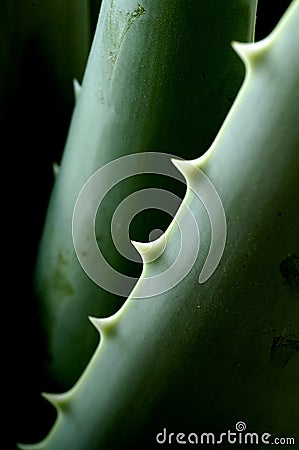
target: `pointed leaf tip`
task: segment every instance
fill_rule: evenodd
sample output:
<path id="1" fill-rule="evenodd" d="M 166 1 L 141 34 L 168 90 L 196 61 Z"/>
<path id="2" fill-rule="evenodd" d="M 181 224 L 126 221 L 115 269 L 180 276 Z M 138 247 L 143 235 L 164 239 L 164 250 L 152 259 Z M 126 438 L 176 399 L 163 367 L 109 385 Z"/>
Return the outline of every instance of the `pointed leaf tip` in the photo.
<path id="1" fill-rule="evenodd" d="M 81 86 L 77 79 L 74 79 L 73 82 L 74 95 L 76 100 L 77 100 L 81 91 Z"/>
<path id="2" fill-rule="evenodd" d="M 160 257 L 163 254 L 166 247 L 166 237 L 164 232 L 159 238 L 153 241 L 149 242 L 143 242 L 131 241 L 132 245 L 134 246 L 141 256 L 144 263 L 149 263 L 154 261 Z"/>
<path id="3" fill-rule="evenodd" d="M 53 168 L 53 173 L 55 178 L 58 176 L 60 168 L 58 164 L 55 162 L 54 162 L 52 166 Z"/>
<path id="4" fill-rule="evenodd" d="M 91 322 L 99 332 L 102 338 L 104 334 L 108 334 L 110 332 L 115 328 L 116 322 L 115 317 L 113 316 L 105 318 L 97 318 L 89 316 L 89 319 Z"/>
<path id="5" fill-rule="evenodd" d="M 150 251 L 152 242 L 144 243 L 146 242 L 140 242 L 131 240 L 132 245 L 133 245 L 138 252 L 142 256 L 146 253 Z"/>
<path id="6" fill-rule="evenodd" d="M 184 177 L 188 186 L 188 181 L 191 180 L 191 179 L 193 175 L 198 173 L 198 170 L 195 165 L 195 162 L 192 161 L 172 159 L 174 158 L 170 159 L 175 166 L 181 173 Z"/>
<path id="7" fill-rule="evenodd" d="M 61 410 L 65 405 L 67 399 L 65 394 L 51 394 L 43 392 L 42 391 L 41 395 L 58 410 L 59 409 Z"/>
<path id="8" fill-rule="evenodd" d="M 258 62 L 263 61 L 268 52 L 271 47 L 271 43 L 273 42 L 273 34 L 271 34 L 263 40 L 253 43 L 248 43 L 232 42 L 232 46 L 235 51 L 239 56 L 245 65 L 247 69 L 251 68 L 257 65 Z"/>
<path id="9" fill-rule="evenodd" d="M 43 446 L 39 444 L 27 444 L 17 443 L 17 448 L 20 450 L 44 450 L 44 446 Z"/>

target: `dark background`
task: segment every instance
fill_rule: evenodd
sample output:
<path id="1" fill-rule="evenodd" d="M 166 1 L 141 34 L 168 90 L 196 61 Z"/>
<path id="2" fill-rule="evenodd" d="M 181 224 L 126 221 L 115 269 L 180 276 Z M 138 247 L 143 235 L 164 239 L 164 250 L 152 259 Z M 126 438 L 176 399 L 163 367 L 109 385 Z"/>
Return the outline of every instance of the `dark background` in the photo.
<path id="1" fill-rule="evenodd" d="M 55 417 L 55 410 L 39 395 L 44 390 L 43 377 L 40 366 L 42 344 L 32 299 L 32 273 L 49 197 L 53 184 L 52 162 L 60 160 L 64 145 L 73 108 L 72 79 L 62 97 L 51 77 L 51 71 L 41 54 L 38 41 L 32 36 L 26 43 L 21 59 L 10 72 L 9 77 L 3 77 L 7 68 L 4 63 L 0 62 L 1 101 L 0 110 L 3 193 L 2 220 L 4 225 L 3 246 L 6 255 L 2 265 L 5 269 L 2 278 L 2 303 L 5 307 L 2 311 L 3 336 L 2 345 L 4 356 L 2 360 L 2 372 L 5 378 L 1 385 L 5 400 L 2 404 L 5 421 L 4 432 L 1 440 L 6 444 L 1 448 L 14 449 L 16 442 L 35 442 L 45 436 Z M 256 40 L 260 40 L 270 32 L 290 3 L 290 1 L 259 0 L 256 33 Z M 91 2 L 91 37 L 96 24 L 99 2 L 95 0 Z M 0 4 L 0 13 L 5 13 L 9 15 L 9 11 L 17 2 Z M 0 27 L 5 30 L 5 14 L 1 14 Z M 13 62 L 16 53 L 11 52 L 10 57 Z M 0 52 L 4 49 L 0 39 Z M 18 39 L 15 39 L 15 46 L 19 45 Z"/>

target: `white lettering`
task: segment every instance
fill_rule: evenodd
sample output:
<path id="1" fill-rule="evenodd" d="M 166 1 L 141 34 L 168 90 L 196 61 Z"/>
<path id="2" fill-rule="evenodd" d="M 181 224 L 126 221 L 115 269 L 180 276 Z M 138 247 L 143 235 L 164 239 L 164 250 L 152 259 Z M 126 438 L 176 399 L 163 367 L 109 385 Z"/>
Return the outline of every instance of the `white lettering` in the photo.
<path id="1" fill-rule="evenodd" d="M 236 433 L 232 432 L 229 429 L 228 432 L 228 442 L 231 444 L 235 444 L 237 439 L 236 438 Z"/>
<path id="2" fill-rule="evenodd" d="M 204 438 L 206 438 L 206 443 L 209 444 L 210 442 L 210 437 L 212 441 L 212 444 L 215 444 L 215 437 L 213 433 L 202 433 L 201 438 L 201 444 L 205 443 L 204 442 Z"/>
<path id="3" fill-rule="evenodd" d="M 258 434 L 256 433 L 246 433 L 245 436 L 245 444 L 249 443 L 247 438 L 251 439 L 250 440 L 250 444 L 258 444 Z M 255 438 L 255 442 L 253 441 Z"/>
<path id="4" fill-rule="evenodd" d="M 193 433 L 190 433 L 188 436 L 188 442 L 191 444 L 198 444 L 198 438 L 197 434 Z M 194 440 L 191 440 L 191 437 L 194 437 Z"/>
<path id="5" fill-rule="evenodd" d="M 169 444 L 173 443 L 171 442 L 172 438 L 174 435 L 174 433 L 170 433 L 169 435 L 169 439 L 168 440 Z"/>
<path id="6" fill-rule="evenodd" d="M 226 435 L 226 433 L 221 433 L 219 440 L 218 439 L 217 444 L 221 444 L 223 441 L 223 439 Z"/>
<path id="7" fill-rule="evenodd" d="M 269 439 L 271 436 L 272 435 L 268 433 L 264 433 L 261 437 L 262 443 L 268 445 L 270 444 Z"/>
<path id="8" fill-rule="evenodd" d="M 165 429 L 164 427 L 163 432 L 158 433 L 156 437 L 156 440 L 158 444 L 164 444 L 166 441 L 166 427 Z M 163 438 L 163 439 L 161 442 L 160 437 L 161 435 Z"/>
<path id="9" fill-rule="evenodd" d="M 182 440 L 185 436 L 185 434 L 183 433 L 178 433 L 176 439 L 179 444 L 186 444 L 186 443 L 185 439 L 184 441 Z"/>

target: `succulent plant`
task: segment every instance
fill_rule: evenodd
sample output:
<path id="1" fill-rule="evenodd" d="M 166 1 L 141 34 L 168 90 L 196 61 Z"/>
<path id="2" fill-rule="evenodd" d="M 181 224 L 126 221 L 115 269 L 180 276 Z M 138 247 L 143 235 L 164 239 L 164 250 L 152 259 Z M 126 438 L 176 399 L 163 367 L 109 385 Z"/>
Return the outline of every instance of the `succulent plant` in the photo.
<path id="1" fill-rule="evenodd" d="M 77 85 L 77 100 L 63 158 L 52 195 L 37 264 L 36 287 L 43 327 L 46 331 L 48 371 L 60 390 L 70 387 L 78 378 L 94 351 L 98 338 L 87 319 L 89 315 L 106 317 L 117 311 L 129 293 L 127 289 L 122 296 L 95 285 L 82 270 L 75 253 L 71 231 L 72 216 L 76 200 L 83 185 L 97 169 L 121 156 L 138 152 L 158 152 L 169 153 L 185 158 L 193 158 L 201 154 L 210 146 L 236 95 L 244 77 L 244 67 L 230 45 L 232 40 L 249 41 L 253 39 L 256 8 L 256 0 L 218 2 L 217 6 L 209 1 L 171 1 L 138 3 L 134 0 L 124 2 L 104 1 L 81 88 Z M 141 260 L 129 241 L 124 250 L 132 255 L 133 263 L 116 252 L 110 231 L 112 215 L 117 205 L 133 191 L 155 184 L 184 196 L 185 186 L 172 186 L 168 177 L 166 182 L 145 175 L 141 181 L 137 176 L 118 185 L 107 196 L 97 218 L 96 233 L 104 256 L 115 269 L 137 279 L 141 272 Z M 133 230 L 133 240 L 147 239 L 146 233 L 155 227 L 163 228 L 164 217 L 151 217 L 147 227 L 142 223 Z M 211 29 L 208 34 L 202 25 L 209 17 Z"/>
<path id="2" fill-rule="evenodd" d="M 234 55 L 230 40 L 253 40 L 256 1 L 243 1 L 217 2 L 142 2 L 103 2 L 97 31 L 82 85 L 80 89 L 65 151 L 52 196 L 36 272 L 36 278 L 50 357 L 49 372 L 57 386 L 70 385 L 87 362 L 93 349 L 92 325 L 83 321 L 92 314 L 91 322 L 100 333 L 100 343 L 79 380 L 64 394 L 46 394 L 46 398 L 56 407 L 58 416 L 54 427 L 41 443 L 21 448 L 54 449 L 156 448 L 162 443 L 193 443 L 200 434 L 209 440 L 237 425 L 238 439 L 243 439 L 246 426 L 250 433 L 268 436 L 271 442 L 278 437 L 298 439 L 299 403 L 298 371 L 299 325 L 299 286 L 298 257 L 299 199 L 297 185 L 299 161 L 299 61 L 296 54 L 299 41 L 299 1 L 295 0 L 270 36 L 257 43 L 233 43 Z M 186 182 L 187 192 L 162 236 L 150 243 L 133 242 L 143 261 L 142 275 L 121 308 L 115 292 L 107 293 L 88 278 L 79 263 L 81 250 L 89 261 L 95 256 L 87 251 L 85 231 L 90 224 L 95 227 L 99 242 L 118 269 L 125 267 L 130 277 L 135 271 L 113 255 L 111 238 L 106 240 L 105 230 L 116 204 L 138 187 L 148 188 L 148 181 L 133 182 L 113 192 L 108 203 L 101 205 L 94 225 L 92 206 L 100 192 L 84 191 L 97 176 L 100 180 L 95 188 L 104 189 L 106 180 L 102 170 L 117 161 L 125 173 L 128 166 L 133 174 L 152 171 L 141 165 L 146 158 L 162 161 L 164 153 L 167 173 L 171 164 L 169 153 L 177 156 L 170 176 Z M 213 46 L 204 33 L 197 30 L 199 17 L 203 24 L 210 16 L 219 18 L 208 25 L 220 36 Z M 168 182 L 160 185 L 161 196 L 166 189 L 182 193 Z M 231 109 L 227 113 L 242 81 L 244 66 L 246 70 L 245 80 Z M 205 101 L 211 105 L 211 115 L 203 112 Z M 202 278 L 208 260 L 212 263 Z M 221 75 L 229 66 L 229 75 Z M 86 198 L 91 199 L 85 211 Z M 208 258 L 215 249 L 214 259 Z"/>

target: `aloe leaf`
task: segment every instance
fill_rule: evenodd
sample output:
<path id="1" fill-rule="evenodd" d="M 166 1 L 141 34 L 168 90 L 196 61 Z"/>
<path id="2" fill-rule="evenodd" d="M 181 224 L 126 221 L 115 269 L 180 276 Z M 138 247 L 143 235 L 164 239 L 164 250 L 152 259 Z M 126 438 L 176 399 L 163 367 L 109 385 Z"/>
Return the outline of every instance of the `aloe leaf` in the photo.
<path id="1" fill-rule="evenodd" d="M 72 215 L 76 200 L 83 185 L 95 170 L 112 160 L 131 153 L 161 151 L 189 158 L 202 154 L 212 142 L 236 95 L 244 77 L 244 67 L 229 45 L 232 40 L 249 41 L 253 39 L 256 5 L 256 0 L 206 1 L 165 1 L 105 0 L 102 5 L 99 21 L 81 89 L 78 95 L 66 146 L 50 203 L 36 270 L 36 288 L 41 319 L 46 334 L 48 358 L 47 371 L 60 389 L 71 386 L 81 374 L 97 344 L 97 336 L 87 320 L 87 315 L 108 316 L 120 307 L 127 295 L 119 296 L 99 288 L 82 271 L 74 251 L 71 232 Z M 141 259 L 135 251 L 136 263 L 130 263 L 115 250 L 110 234 L 111 216 L 117 204 L 138 186 L 147 185 L 145 181 L 128 181 L 127 185 L 117 188 L 108 196 L 97 227 L 98 241 L 109 262 L 116 270 L 123 271 L 137 279 L 141 271 Z M 132 239 L 141 240 L 139 234 Z"/>
<path id="2" fill-rule="evenodd" d="M 235 424 L 243 421 L 249 432 L 268 433 L 271 444 L 276 437 L 288 436 L 298 440 L 299 401 L 298 368 L 299 305 L 298 300 L 299 286 L 298 265 L 299 193 L 297 187 L 299 160 L 298 146 L 299 138 L 299 61 L 297 54 L 299 43 L 299 1 L 295 0 L 269 38 L 254 44 L 233 44 L 246 66 L 246 79 L 238 96 L 214 143 L 206 154 L 196 160 L 175 162 L 189 183 L 187 193 L 174 221 L 165 233 L 166 246 L 162 255 L 152 263 L 145 262 L 143 273 L 130 297 L 119 311 L 109 319 L 91 319 L 101 335 L 101 341 L 88 367 L 76 385 L 65 394 L 49 397 L 58 410 L 58 420 L 49 435 L 42 443 L 24 448 L 53 449 L 157 448 L 157 435 L 168 443 L 178 432 L 219 433 L 235 429 Z M 220 195 L 227 219 L 227 241 L 222 259 L 214 274 L 205 283 L 199 284 L 198 278 L 210 245 L 210 226 L 207 212 L 195 193 L 200 184 L 199 168 L 208 176 Z M 202 234 L 198 259 L 184 280 L 166 292 L 158 277 L 170 267 L 179 252 L 182 238 L 196 247 L 197 236 L 189 232 L 190 218 L 186 213 L 186 205 L 193 212 Z M 150 282 L 163 293 L 146 298 Z M 170 272 L 174 280 L 178 274 Z"/>

